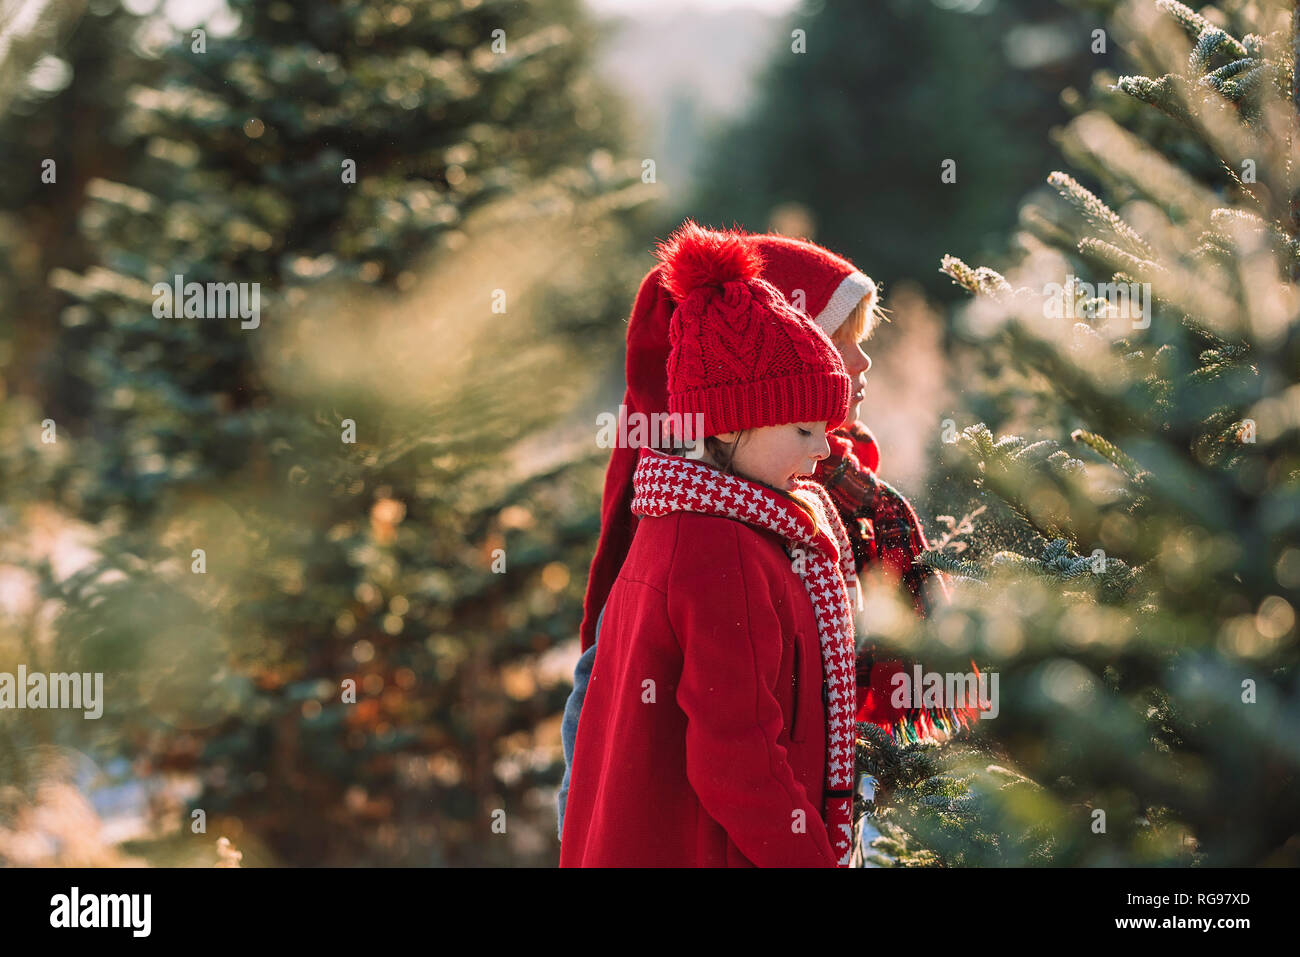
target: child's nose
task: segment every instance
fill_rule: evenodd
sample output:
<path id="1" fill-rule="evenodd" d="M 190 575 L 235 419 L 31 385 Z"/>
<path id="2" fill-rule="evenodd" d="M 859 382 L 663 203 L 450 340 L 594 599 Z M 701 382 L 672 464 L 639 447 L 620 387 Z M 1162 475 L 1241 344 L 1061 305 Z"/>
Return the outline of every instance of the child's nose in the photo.
<path id="1" fill-rule="evenodd" d="M 823 432 L 819 446 L 813 456 L 814 460 L 821 461 L 829 456 L 830 448 L 824 432 Z"/>
<path id="2" fill-rule="evenodd" d="M 855 345 L 854 350 L 856 354 L 853 358 L 852 368 L 849 374 L 854 375 L 868 371 L 872 365 L 870 356 L 863 351 L 860 346 Z"/>

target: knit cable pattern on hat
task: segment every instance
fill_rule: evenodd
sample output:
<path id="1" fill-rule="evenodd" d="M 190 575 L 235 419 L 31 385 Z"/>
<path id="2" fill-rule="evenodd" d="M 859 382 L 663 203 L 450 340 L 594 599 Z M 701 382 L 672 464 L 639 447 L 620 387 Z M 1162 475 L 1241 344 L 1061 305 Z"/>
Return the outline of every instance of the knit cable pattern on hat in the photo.
<path id="1" fill-rule="evenodd" d="M 662 264 L 662 283 L 677 301 L 668 328 L 670 347 L 667 363 L 668 412 L 703 415 L 703 435 L 798 422 L 826 421 L 831 429 L 839 426 L 848 412 L 851 383 L 841 356 L 826 334 L 782 296 L 776 287 L 760 277 L 762 259 L 741 233 L 707 230 L 689 220 L 656 250 Z"/>

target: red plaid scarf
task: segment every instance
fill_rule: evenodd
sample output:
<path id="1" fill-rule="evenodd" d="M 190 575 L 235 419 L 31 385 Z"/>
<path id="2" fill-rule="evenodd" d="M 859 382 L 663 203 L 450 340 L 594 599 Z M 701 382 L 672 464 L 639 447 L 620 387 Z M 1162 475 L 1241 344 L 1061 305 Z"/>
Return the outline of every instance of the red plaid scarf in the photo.
<path id="1" fill-rule="evenodd" d="M 823 814 L 831 845 L 841 855 L 837 865 L 848 868 L 851 855 L 856 693 L 851 678 L 854 656 L 852 609 L 856 603 L 857 583 L 847 534 L 827 493 L 815 482 L 797 481 L 795 490 L 817 515 L 816 522 L 798 503 L 770 488 L 692 460 L 642 448 L 634 479 L 635 492 L 631 505 L 633 514 L 662 516 L 678 510 L 726 517 L 773 531 L 784 539 L 790 552 L 802 546 L 800 560 L 792 562 L 792 571 L 798 574 L 814 606 L 821 646 L 827 703 L 827 749 Z"/>
<path id="2" fill-rule="evenodd" d="M 848 532 L 857 572 L 878 564 L 907 587 L 917 616 L 929 617 L 937 598 L 950 602 L 951 594 L 943 574 L 913 560 L 930 546 L 918 518 L 908 499 L 874 473 L 880 457 L 873 434 L 857 421 L 848 429 L 840 429 L 827 436 L 832 453 L 818 464 L 814 476 L 831 497 Z M 978 718 L 976 709 L 894 707 L 890 702 L 893 675 L 911 670 L 911 663 L 879 656 L 874 644 L 866 646 L 857 657 L 858 719 L 886 728 L 899 744 L 920 741 L 942 741 Z"/>

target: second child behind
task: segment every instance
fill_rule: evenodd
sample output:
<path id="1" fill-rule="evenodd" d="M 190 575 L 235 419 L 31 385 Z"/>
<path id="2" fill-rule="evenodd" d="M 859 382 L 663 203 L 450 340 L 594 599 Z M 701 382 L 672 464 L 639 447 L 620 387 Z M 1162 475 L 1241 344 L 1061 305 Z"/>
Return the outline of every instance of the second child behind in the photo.
<path id="1" fill-rule="evenodd" d="M 709 231 L 689 222 L 660 248 L 666 282 L 678 304 L 670 325 L 669 412 L 702 416 L 712 452 L 705 462 L 642 448 L 635 476 L 633 512 L 641 516 L 629 552 L 605 606 L 601 640 L 580 718 L 561 846 L 561 866 L 848 866 L 850 854 L 855 695 L 852 617 L 853 558 L 845 530 L 826 492 L 808 478 L 829 449 L 825 434 L 845 419 L 851 388 L 843 363 L 827 336 L 760 277 L 761 259 L 735 234 Z"/>

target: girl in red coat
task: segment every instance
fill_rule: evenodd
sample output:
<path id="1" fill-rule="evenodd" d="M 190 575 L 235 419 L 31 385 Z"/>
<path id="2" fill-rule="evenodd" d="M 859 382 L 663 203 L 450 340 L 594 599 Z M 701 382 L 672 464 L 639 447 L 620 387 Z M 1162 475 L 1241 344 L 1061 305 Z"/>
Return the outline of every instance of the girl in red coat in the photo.
<path id="1" fill-rule="evenodd" d="M 845 420 L 852 390 L 842 359 L 826 335 L 759 276 L 763 260 L 737 233 L 708 231 L 688 222 L 659 248 L 665 286 L 677 303 L 669 328 L 668 411 L 700 425 L 707 447 L 703 460 L 642 448 L 634 476 L 631 510 L 640 520 L 603 612 L 601 641 L 580 716 L 562 836 L 560 866 L 849 866 L 854 730 L 853 552 L 832 500 L 810 475 L 830 451 L 825 434 Z"/>
<path id="2" fill-rule="evenodd" d="M 793 305 L 805 311 L 837 347 L 856 388 L 845 423 L 827 436 L 832 454 L 819 462 L 814 476 L 830 495 L 848 532 L 858 573 L 877 568 L 899 581 L 922 619 L 950 597 L 942 575 L 913 559 L 929 546 L 916 511 L 899 491 L 878 476 L 880 452 L 872 432 L 858 419 L 865 376 L 872 363 L 858 345 L 881 319 L 877 285 L 849 261 L 809 241 L 768 234 L 747 235 L 745 239 L 763 258 L 762 275 Z M 574 688 L 564 711 L 562 734 L 566 766 L 557 795 L 557 836 L 561 839 L 577 729 L 594 659 L 604 605 L 629 549 L 639 518 L 630 510 L 639 449 L 616 446 L 611 455 L 604 486 L 601 533 L 588 578 L 581 631 L 582 654 L 574 673 Z M 676 303 L 662 282 L 663 265 L 647 273 L 637 295 L 627 328 L 626 392 L 621 409 L 626 415 L 652 416 L 668 409 L 666 367 L 669 351 L 669 325 Z M 895 707 L 891 701 L 892 679 L 901 672 L 911 673 L 911 662 L 880 656 L 868 642 L 857 655 L 857 721 L 872 723 L 889 731 L 897 742 L 941 741 L 979 718 L 975 709 Z"/>

